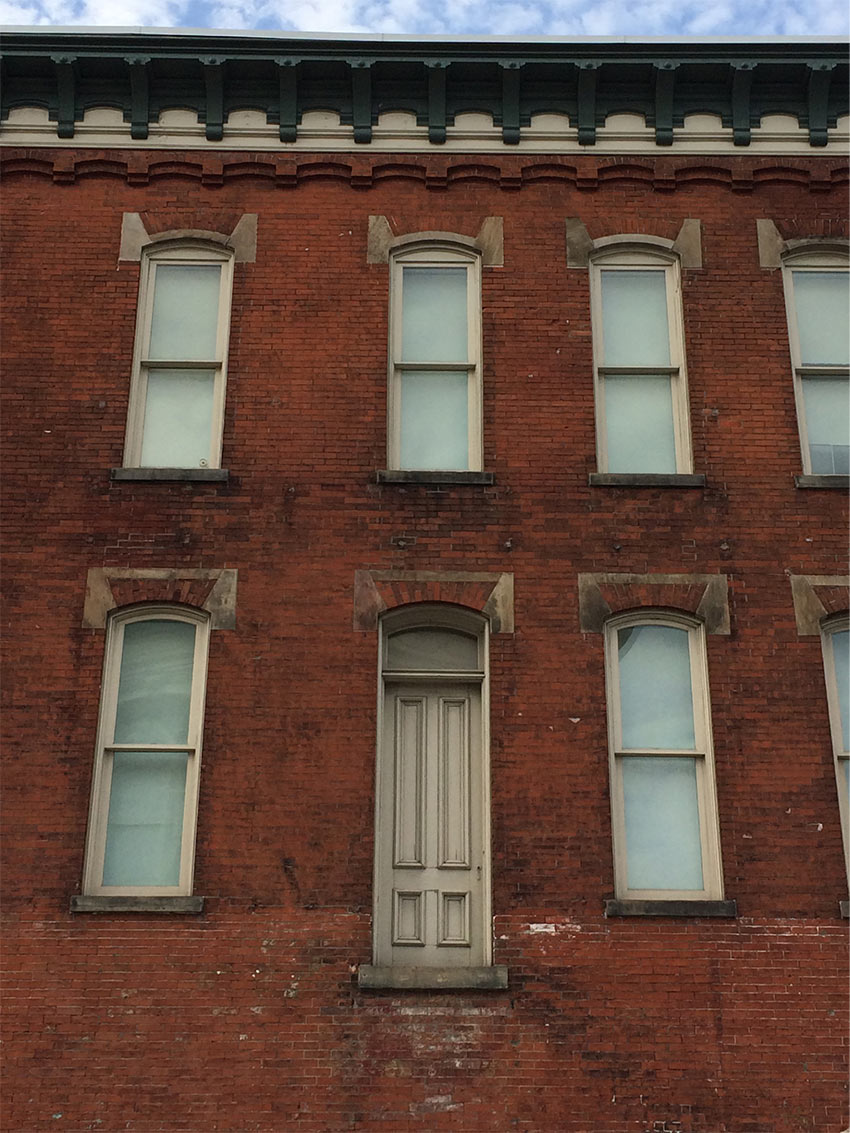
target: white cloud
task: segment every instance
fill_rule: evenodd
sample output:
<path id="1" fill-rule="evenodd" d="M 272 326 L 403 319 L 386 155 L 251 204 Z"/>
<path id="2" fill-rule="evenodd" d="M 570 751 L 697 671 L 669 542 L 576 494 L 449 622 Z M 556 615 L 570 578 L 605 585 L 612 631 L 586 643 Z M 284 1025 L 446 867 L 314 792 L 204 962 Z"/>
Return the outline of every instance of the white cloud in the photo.
<path id="1" fill-rule="evenodd" d="M 318 32 L 385 33 L 416 35 L 627 35 L 631 36 L 690 35 L 845 35 L 849 29 L 846 0 L 720 0 L 709 7 L 705 0 L 530 0 L 526 4 L 516 0 L 260 0 L 259 4 L 246 0 L 0 0 L 0 23 L 30 25 L 149 26 L 183 26 Z"/>

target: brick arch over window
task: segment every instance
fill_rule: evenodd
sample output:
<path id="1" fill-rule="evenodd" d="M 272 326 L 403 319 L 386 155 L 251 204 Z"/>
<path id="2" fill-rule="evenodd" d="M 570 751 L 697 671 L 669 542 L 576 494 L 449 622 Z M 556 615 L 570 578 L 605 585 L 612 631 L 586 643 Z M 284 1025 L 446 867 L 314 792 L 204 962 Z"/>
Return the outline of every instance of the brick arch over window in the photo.
<path id="1" fill-rule="evenodd" d="M 87 578 L 85 603 L 82 622 L 85 629 L 105 629 L 110 610 L 151 602 L 189 606 L 209 614 L 210 629 L 235 629 L 237 574 L 235 569 L 117 568 L 90 568 Z"/>
<path id="2" fill-rule="evenodd" d="M 706 633 L 728 635 L 731 631 L 728 598 L 728 582 L 726 574 L 659 574 L 645 575 L 618 573 L 582 574 L 578 576 L 580 628 L 584 632 L 603 632 L 605 622 L 612 614 L 649 607 L 673 609 L 690 614 L 704 623 Z"/>
<path id="3" fill-rule="evenodd" d="M 355 572 L 354 593 L 354 629 L 364 631 L 377 630 L 380 614 L 397 607 L 419 603 L 439 603 L 464 607 L 483 614 L 489 620 L 491 633 L 514 633 L 513 596 L 513 573 L 497 573 L 404 571 L 381 571 L 365 570 Z"/>

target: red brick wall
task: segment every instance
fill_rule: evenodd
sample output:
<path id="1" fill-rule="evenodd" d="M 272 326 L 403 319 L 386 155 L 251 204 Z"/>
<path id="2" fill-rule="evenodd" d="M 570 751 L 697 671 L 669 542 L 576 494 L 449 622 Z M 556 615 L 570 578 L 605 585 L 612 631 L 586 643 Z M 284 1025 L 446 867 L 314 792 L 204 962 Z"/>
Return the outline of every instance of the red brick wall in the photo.
<path id="1" fill-rule="evenodd" d="M 795 490 L 800 464 L 781 275 L 759 267 L 755 219 L 773 218 L 784 237 L 846 233 L 842 164 L 832 159 L 572 159 L 337 156 L 303 161 L 192 155 L 9 151 L 4 193 L 6 711 L 4 757 L 7 1053 L 3 1128 L 11 1130 L 474 1130 L 751 1133 L 836 1133 L 846 1127 L 846 934 L 837 903 L 847 897 L 819 638 L 797 636 L 788 575 L 846 573 L 846 505 L 839 492 Z M 491 746 L 495 959 L 511 968 L 508 993 L 358 992 L 354 970 L 369 959 L 377 635 L 351 629 L 355 569 L 513 571 L 517 632 L 491 638 Z M 86 572 L 98 567 L 238 568 L 237 629 L 212 632 L 194 891 L 208 898 L 201 917 L 71 916 L 67 902 L 79 891 L 105 633 L 81 627 Z M 578 630 L 578 573 L 727 573 L 733 633 L 707 638 L 725 887 L 740 913 L 733 921 L 604 920 L 603 900 L 613 895 L 602 637 Z M 224 445 L 230 485 L 109 483 L 109 467 L 121 465 L 139 266 L 118 260 L 122 212 L 141 212 L 150 231 L 181 227 L 230 230 L 242 212 L 258 213 L 257 262 L 236 265 Z M 484 269 L 484 456 L 495 486 L 401 487 L 373 482 L 385 459 L 387 265 L 366 264 L 367 215 L 386 214 L 399 232 L 435 229 L 475 235 L 484 216 L 504 216 L 505 267 Z M 566 269 L 564 217 L 580 216 L 592 237 L 642 231 L 674 239 L 684 218 L 702 220 L 704 269 L 682 272 L 695 470 L 708 478 L 705 491 L 589 488 L 595 464 L 588 272 Z"/>

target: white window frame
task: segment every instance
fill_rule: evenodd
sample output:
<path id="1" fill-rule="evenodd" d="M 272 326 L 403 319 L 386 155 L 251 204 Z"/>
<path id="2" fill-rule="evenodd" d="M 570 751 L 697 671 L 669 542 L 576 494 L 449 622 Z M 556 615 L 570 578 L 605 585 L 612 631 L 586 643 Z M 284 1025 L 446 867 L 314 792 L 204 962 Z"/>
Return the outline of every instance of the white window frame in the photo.
<path id="1" fill-rule="evenodd" d="M 490 753 L 489 651 L 490 627 L 487 618 L 466 609 L 433 603 L 422 603 L 390 610 L 382 616 L 379 627 L 376 764 L 375 822 L 374 835 L 375 851 L 373 881 L 373 964 L 382 968 L 391 949 L 389 941 L 380 935 L 386 920 L 382 912 L 390 896 L 385 891 L 385 880 L 391 869 L 391 862 L 383 860 L 387 824 L 392 825 L 394 816 L 385 814 L 382 804 L 385 794 L 383 777 L 387 772 L 387 754 L 383 751 L 387 686 L 400 681 L 411 686 L 420 683 L 424 686 L 468 684 L 480 689 L 481 776 L 479 784 L 482 821 L 482 887 L 481 940 L 475 940 L 474 947 L 481 953 L 483 966 L 492 966 L 492 897 Z M 406 670 L 394 672 L 385 666 L 388 637 L 400 631 L 421 628 L 431 628 L 476 635 L 478 646 L 478 666 L 474 671 Z"/>
<path id="2" fill-rule="evenodd" d="M 789 253 L 783 257 L 782 268 L 788 332 L 794 384 L 794 392 L 801 452 L 803 475 L 812 475 L 812 469 L 803 388 L 803 383 L 807 377 L 833 378 L 847 382 L 850 389 L 850 366 L 802 365 L 794 289 L 794 272 L 803 271 L 847 273 L 850 269 L 850 255 L 840 250 L 807 248 Z"/>
<path id="3" fill-rule="evenodd" d="M 481 471 L 483 467 L 482 404 L 481 253 L 473 247 L 447 240 L 426 240 L 404 244 L 390 253 L 388 428 L 388 468 L 401 471 L 401 378 L 404 371 L 452 371 L 468 373 L 467 415 L 468 427 L 468 462 L 466 467 L 456 471 Z M 467 362 L 407 362 L 402 360 L 403 269 L 410 266 L 442 268 L 449 267 L 465 267 L 467 275 L 467 304 L 468 358 Z M 410 471 L 435 471 L 425 468 Z"/>
<path id="4" fill-rule="evenodd" d="M 612 617 L 604 627 L 612 829 L 616 895 L 618 899 L 641 900 L 723 900 L 723 883 L 707 663 L 705 627 L 701 622 L 678 613 L 662 610 L 640 610 Z M 694 758 L 695 762 L 704 886 L 702 890 L 690 889 L 677 890 L 629 889 L 628 882 L 622 759 L 631 756 L 665 756 Z M 695 741 L 694 750 L 664 749 L 623 749 L 618 654 L 618 630 L 641 625 L 667 626 L 688 631 Z"/>
<path id="5" fill-rule="evenodd" d="M 843 764 L 850 762 L 850 752 L 845 748 L 840 710 L 839 693 L 834 661 L 833 643 L 835 633 L 850 631 L 850 617 L 846 614 L 829 619 L 822 627 L 821 637 L 828 708 L 834 763 L 838 791 L 839 809 L 848 881 L 850 881 L 850 806 L 847 795 L 847 781 Z"/>
<path id="6" fill-rule="evenodd" d="M 210 369 L 215 373 L 209 459 L 199 467 L 216 468 L 221 467 L 221 456 L 233 278 L 234 254 L 232 250 L 201 241 L 183 240 L 158 243 L 144 249 L 141 258 L 138 306 L 123 467 L 136 468 L 141 467 L 148 373 L 156 369 Z M 169 265 L 203 266 L 211 264 L 221 265 L 215 358 L 190 360 L 178 358 L 152 360 L 148 357 L 151 333 L 156 271 L 160 266 Z"/>
<path id="7" fill-rule="evenodd" d="M 205 613 L 182 607 L 145 605 L 120 610 L 110 616 L 108 622 L 84 870 L 83 893 L 92 896 L 179 896 L 192 894 L 198 801 L 210 620 Z M 188 755 L 184 804 L 179 884 L 175 886 L 107 886 L 102 883 L 107 835 L 112 769 L 112 753 L 117 750 L 186 751 Z M 187 744 L 113 744 L 125 627 L 133 622 L 167 620 L 191 623 L 196 629 Z"/>
<path id="8" fill-rule="evenodd" d="M 609 472 L 604 383 L 606 375 L 670 374 L 674 440 L 676 463 L 675 474 L 690 474 L 693 470 L 690 412 L 686 364 L 680 260 L 678 256 L 652 244 L 632 243 L 626 237 L 609 246 L 606 245 L 592 255 L 590 263 L 591 318 L 594 368 L 594 391 L 596 414 L 597 465 L 600 472 Z M 670 357 L 670 365 L 666 367 L 625 366 L 609 367 L 605 364 L 603 325 L 602 272 L 606 269 L 663 272 L 665 280 Z"/>

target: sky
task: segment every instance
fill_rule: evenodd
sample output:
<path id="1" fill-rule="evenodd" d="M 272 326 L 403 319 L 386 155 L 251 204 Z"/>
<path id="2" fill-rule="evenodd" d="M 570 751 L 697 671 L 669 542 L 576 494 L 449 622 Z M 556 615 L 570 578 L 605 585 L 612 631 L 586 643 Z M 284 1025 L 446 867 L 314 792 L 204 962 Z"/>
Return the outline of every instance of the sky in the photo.
<path id="1" fill-rule="evenodd" d="M 485 35 L 526 36 L 710 36 L 819 35 L 846 36 L 850 30 L 847 0 L 281 0 L 279 0 L 0 0 L 0 25 L 50 25 L 98 27 L 171 27 L 288 32 L 477 36 Z"/>

